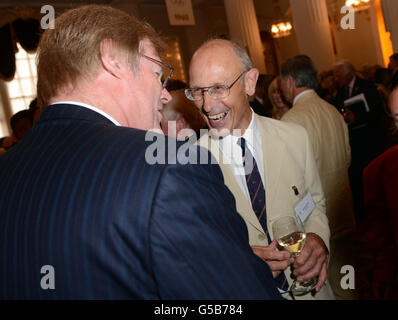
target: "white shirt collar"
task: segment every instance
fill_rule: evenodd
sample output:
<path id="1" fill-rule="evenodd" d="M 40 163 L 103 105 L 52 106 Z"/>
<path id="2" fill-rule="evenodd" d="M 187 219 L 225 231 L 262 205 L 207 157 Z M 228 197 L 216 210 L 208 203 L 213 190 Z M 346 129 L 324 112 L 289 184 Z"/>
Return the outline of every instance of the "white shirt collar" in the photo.
<path id="1" fill-rule="evenodd" d="M 313 92 L 315 91 L 312 89 L 307 89 L 296 96 L 293 101 L 293 105 L 297 102 L 300 97 L 308 93 Z"/>
<path id="2" fill-rule="evenodd" d="M 82 107 L 87 108 L 91 110 L 100 114 L 108 119 L 113 123 L 118 126 L 121 126 L 121 124 L 111 116 L 102 110 L 91 105 L 80 102 L 72 101 L 60 101 L 52 104 L 52 105 L 61 104 L 72 104 L 77 105 Z"/>
<path id="3" fill-rule="evenodd" d="M 229 165 L 230 168 L 238 184 L 249 201 L 251 201 L 246 182 L 246 173 L 243 165 L 242 150 L 239 144 L 238 145 L 239 136 L 229 135 L 221 139 L 215 139 L 223 155 L 224 164 Z M 263 182 L 264 184 L 264 165 L 261 135 L 255 114 L 251 108 L 252 115 L 251 122 L 242 137 L 246 140 L 246 145 L 258 163 L 258 169 Z"/>
<path id="4" fill-rule="evenodd" d="M 353 88 L 356 80 L 356 76 L 354 76 L 352 80 L 350 82 L 348 86 L 350 89 L 351 91 Z"/>
<path id="5" fill-rule="evenodd" d="M 253 136 L 259 132 L 257 129 L 257 120 L 256 122 L 254 111 L 251 109 L 252 116 L 251 121 L 248 127 L 242 137 L 246 140 L 246 142 L 253 153 L 253 151 L 255 143 L 255 136 Z"/>
<path id="6" fill-rule="evenodd" d="M 228 164 L 234 163 L 237 164 L 242 164 L 242 158 L 241 149 L 239 145 L 238 141 L 242 136 L 245 140 L 247 146 L 255 158 L 262 162 L 262 158 L 261 137 L 260 133 L 258 129 L 258 125 L 255 116 L 254 111 L 250 108 L 252 115 L 250 123 L 244 134 L 241 136 L 235 136 L 231 134 L 221 139 L 216 139 L 220 149 L 222 151 L 224 159 L 226 160 Z"/>

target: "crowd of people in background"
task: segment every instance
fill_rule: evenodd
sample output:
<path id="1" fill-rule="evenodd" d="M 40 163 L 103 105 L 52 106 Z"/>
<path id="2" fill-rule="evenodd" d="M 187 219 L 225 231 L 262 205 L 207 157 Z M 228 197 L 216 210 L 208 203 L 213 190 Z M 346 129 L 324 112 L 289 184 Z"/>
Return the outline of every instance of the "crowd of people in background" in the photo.
<path id="1" fill-rule="evenodd" d="M 318 96 L 332 105 L 340 112 L 347 124 L 351 151 L 350 164 L 348 170 L 350 186 L 354 208 L 357 233 L 364 235 L 362 246 L 368 250 L 370 256 L 375 257 L 375 262 L 363 270 L 372 269 L 371 276 L 367 275 L 367 279 L 371 284 L 372 293 L 368 297 L 397 299 L 398 269 L 398 211 L 395 203 L 398 195 L 397 178 L 397 164 L 396 159 L 398 139 L 397 123 L 398 103 L 398 54 L 393 54 L 390 58 L 390 63 L 388 69 L 378 65 L 366 67 L 356 70 L 349 61 L 342 61 L 337 63 L 329 70 L 324 71 L 318 74 L 318 83 L 315 89 Z M 292 104 L 288 102 L 281 89 L 280 76 L 275 76 L 268 88 L 268 95 L 263 95 L 261 99 L 271 101 L 272 109 L 267 103 L 263 103 L 263 109 L 268 111 L 268 116 L 279 120 L 292 108 Z M 368 109 L 366 113 L 357 105 L 345 105 L 345 101 L 362 94 L 365 96 Z M 304 123 L 297 122 L 306 127 L 307 131 L 311 132 L 328 117 L 324 111 L 317 121 L 309 126 Z M 343 251 L 352 252 L 352 244 L 346 242 L 339 246 L 341 255 Z M 327 128 L 326 124 L 317 135 L 318 141 Z M 328 156 L 333 157 L 332 146 L 325 148 L 331 152 Z M 329 222 L 334 220 L 328 213 Z"/>
<path id="2" fill-rule="evenodd" d="M 398 143 L 398 139 L 389 106 L 389 97 L 393 89 L 398 83 L 398 52 L 390 57 L 389 69 L 379 65 L 365 66 L 356 71 L 350 62 L 344 61 L 337 63 L 332 69 L 320 72 L 318 76 L 318 85 L 316 92 L 321 98 L 333 105 L 341 112 L 350 128 L 355 125 L 350 109 L 344 109 L 344 103 L 345 94 L 341 94 L 346 85 L 339 75 L 340 70 L 343 69 L 344 76 L 348 75 L 350 82 L 355 76 L 364 88 L 358 90 L 369 98 L 371 110 L 374 114 L 370 115 L 370 121 L 377 121 L 375 133 L 378 139 L 374 142 L 376 150 L 373 150 L 364 162 L 368 163 L 384 150 Z M 260 74 L 257 81 L 255 94 L 251 98 L 250 105 L 254 112 L 262 116 L 280 120 L 285 113 L 289 111 L 292 106 L 283 95 L 281 88 L 281 80 L 279 75 L 270 75 Z M 167 89 L 176 96 L 175 101 L 165 105 L 163 111 L 163 129 L 167 135 L 166 121 L 178 121 L 177 131 L 188 128 L 193 129 L 199 136 L 199 131 L 206 128 L 206 124 L 198 111 L 183 95 L 183 91 L 188 85 L 180 80 L 171 79 Z M 37 99 L 33 99 L 27 109 L 15 113 L 10 119 L 11 135 L 0 138 L 0 154 L 4 153 L 21 139 L 37 120 L 41 111 L 37 104 Z M 350 137 L 355 139 L 353 129 Z M 366 144 L 369 148 L 367 139 Z"/>
<path id="3" fill-rule="evenodd" d="M 3 154 L 13 146 L 21 140 L 26 133 L 34 124 L 37 120 L 40 114 L 41 110 L 37 104 L 37 99 L 33 99 L 30 103 L 28 109 L 23 110 L 19 111 L 13 115 L 10 119 L 10 126 L 12 130 L 12 135 L 0 138 L 0 155 Z"/>

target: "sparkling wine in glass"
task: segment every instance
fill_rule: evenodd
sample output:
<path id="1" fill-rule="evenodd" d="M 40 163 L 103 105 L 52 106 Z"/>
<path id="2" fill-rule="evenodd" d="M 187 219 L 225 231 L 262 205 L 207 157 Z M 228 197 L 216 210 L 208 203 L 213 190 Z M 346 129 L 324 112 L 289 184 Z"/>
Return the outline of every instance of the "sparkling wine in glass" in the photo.
<path id="1" fill-rule="evenodd" d="M 293 232 L 285 236 L 283 236 L 277 240 L 278 244 L 285 250 L 286 250 L 291 253 L 294 257 L 296 257 L 300 254 L 302 249 L 304 246 L 306 237 L 306 233 L 298 231 L 297 232 Z"/>
<path id="2" fill-rule="evenodd" d="M 299 256 L 301 252 L 304 247 L 306 238 L 306 234 L 302 223 L 291 216 L 284 216 L 274 221 L 272 226 L 273 234 L 274 238 L 277 239 L 279 246 L 291 253 L 295 258 Z M 290 291 L 293 295 L 298 296 L 303 295 L 312 290 L 316 287 L 317 282 L 317 278 L 314 278 L 307 281 L 301 282 L 301 283 L 295 280 L 292 284 Z"/>

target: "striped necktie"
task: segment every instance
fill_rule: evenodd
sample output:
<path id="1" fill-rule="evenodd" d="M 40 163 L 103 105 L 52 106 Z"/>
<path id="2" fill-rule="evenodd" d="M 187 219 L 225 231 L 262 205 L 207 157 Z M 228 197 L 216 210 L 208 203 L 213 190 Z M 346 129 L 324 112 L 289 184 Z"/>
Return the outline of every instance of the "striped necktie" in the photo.
<path id="1" fill-rule="evenodd" d="M 251 200 L 251 204 L 253 209 L 266 235 L 269 243 L 272 242 L 267 229 L 266 206 L 265 190 L 258 168 L 257 163 L 255 159 L 250 151 L 247 146 L 244 138 L 239 138 L 238 143 L 242 149 L 243 166 L 245 167 L 246 182 L 249 192 Z M 287 292 L 289 286 L 286 280 L 284 273 L 282 272 L 275 280 L 278 287 Z"/>

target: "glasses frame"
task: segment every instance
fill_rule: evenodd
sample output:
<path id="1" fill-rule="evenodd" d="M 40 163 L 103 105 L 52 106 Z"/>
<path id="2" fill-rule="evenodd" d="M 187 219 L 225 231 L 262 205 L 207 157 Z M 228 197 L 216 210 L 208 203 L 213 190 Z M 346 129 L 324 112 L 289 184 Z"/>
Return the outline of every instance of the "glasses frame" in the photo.
<path id="1" fill-rule="evenodd" d="M 202 101 L 204 97 L 204 92 L 208 92 L 211 97 L 216 100 L 220 100 L 225 98 L 229 96 L 230 94 L 230 90 L 234 85 L 245 73 L 249 71 L 250 70 L 246 70 L 241 73 L 229 86 L 227 85 L 215 85 L 207 87 L 189 88 L 185 89 L 184 92 L 187 98 L 192 101 Z M 225 87 L 227 91 L 227 93 L 224 97 L 220 98 L 215 98 L 210 94 L 209 90 L 217 86 L 221 87 Z M 190 94 L 189 91 L 194 89 L 196 90 L 200 89 L 201 91 L 201 98 L 199 99 L 194 99 L 193 95 Z"/>
<path id="2" fill-rule="evenodd" d="M 152 62 L 157 63 L 157 64 L 167 68 L 169 69 L 169 73 L 165 80 L 161 81 L 163 89 L 164 88 L 165 88 L 175 68 L 163 62 L 148 56 L 143 54 L 141 54 L 141 56 Z"/>

